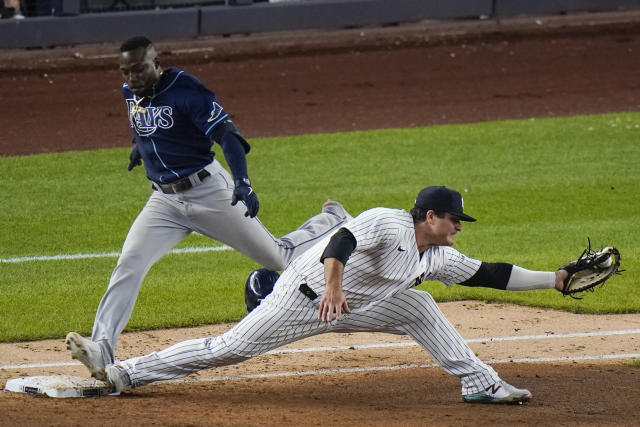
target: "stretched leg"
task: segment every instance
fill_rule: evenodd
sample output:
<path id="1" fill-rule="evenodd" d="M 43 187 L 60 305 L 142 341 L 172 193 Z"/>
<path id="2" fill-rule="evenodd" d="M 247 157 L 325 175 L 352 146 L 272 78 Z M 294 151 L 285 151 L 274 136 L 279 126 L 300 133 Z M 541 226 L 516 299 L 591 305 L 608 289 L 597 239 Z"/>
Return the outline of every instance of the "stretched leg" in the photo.
<path id="1" fill-rule="evenodd" d="M 429 293 L 416 290 L 408 290 L 397 294 L 393 298 L 380 302 L 365 312 L 347 316 L 340 326 L 353 330 L 372 330 L 371 325 L 377 325 L 376 330 L 406 334 L 410 336 L 428 352 L 447 372 L 460 378 L 462 385 L 462 394 L 466 395 L 483 391 L 500 380 L 498 374 L 489 366 L 483 362 L 476 356 L 456 330 L 446 318 Z"/>
<path id="2" fill-rule="evenodd" d="M 283 282 L 300 281 L 294 274 L 285 271 L 276 285 L 278 291 L 271 294 L 254 310 L 235 326 L 221 336 L 187 340 L 157 352 L 119 362 L 115 366 L 126 371 L 128 378 L 125 385 L 138 386 L 158 381 L 182 377 L 204 369 L 238 363 L 294 341 L 328 331 L 329 326 L 317 321 L 317 308 L 294 286 L 289 285 L 285 288 L 281 288 Z"/>
<path id="3" fill-rule="evenodd" d="M 339 203 L 335 202 L 324 207 L 322 212 L 307 221 L 294 231 L 279 238 L 274 237 L 258 219 L 245 217 L 246 207 L 241 203 L 231 207 L 233 182 L 228 172 L 214 162 L 211 177 L 206 179 L 202 184 L 190 190 L 183 195 L 193 230 L 226 244 L 232 247 L 270 270 L 282 270 L 295 258 L 319 240 L 335 231 L 351 217 Z"/>
<path id="4" fill-rule="evenodd" d="M 107 290 L 98 307 L 93 327 L 92 341 L 99 343 L 105 364 L 113 363 L 115 347 L 120 334 L 126 325 L 131 315 L 144 277 L 152 265 L 156 262 L 181 240 L 191 232 L 179 223 L 184 214 L 180 212 L 180 206 L 173 203 L 161 194 L 154 192 L 145 206 L 132 225 L 126 238 L 121 253 L 111 277 Z"/>

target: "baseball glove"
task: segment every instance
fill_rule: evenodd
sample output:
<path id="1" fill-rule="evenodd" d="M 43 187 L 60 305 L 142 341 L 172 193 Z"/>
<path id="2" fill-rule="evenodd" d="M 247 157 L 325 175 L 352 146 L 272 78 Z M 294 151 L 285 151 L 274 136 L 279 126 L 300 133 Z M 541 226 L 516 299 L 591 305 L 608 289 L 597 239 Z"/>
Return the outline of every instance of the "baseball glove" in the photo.
<path id="1" fill-rule="evenodd" d="M 575 295 L 588 290 L 593 291 L 596 285 L 603 285 L 605 281 L 615 274 L 620 274 L 622 270 L 619 270 L 621 257 L 617 248 L 611 246 L 605 247 L 599 251 L 595 252 L 591 249 L 591 242 L 588 238 L 588 246 L 576 261 L 570 262 L 559 268 L 566 270 L 569 274 L 564 282 L 563 295 L 568 295 L 576 299 L 582 299 Z"/>

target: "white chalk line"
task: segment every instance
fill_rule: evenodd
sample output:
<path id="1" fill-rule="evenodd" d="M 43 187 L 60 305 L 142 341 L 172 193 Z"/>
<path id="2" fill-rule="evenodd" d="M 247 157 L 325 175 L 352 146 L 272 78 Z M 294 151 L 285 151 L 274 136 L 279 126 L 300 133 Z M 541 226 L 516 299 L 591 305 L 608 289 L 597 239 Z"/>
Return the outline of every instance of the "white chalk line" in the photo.
<path id="1" fill-rule="evenodd" d="M 620 330 L 589 332 L 577 333 L 555 334 L 532 335 L 520 336 L 490 337 L 465 339 L 466 343 L 489 342 L 529 340 L 568 338 L 607 336 L 633 334 L 640 334 L 640 329 L 630 329 L 628 330 Z M 381 343 L 341 346 L 327 347 L 315 347 L 275 350 L 266 354 L 279 354 L 296 353 L 318 351 L 333 351 L 353 349 L 381 348 L 388 347 L 402 347 L 419 346 L 414 342 L 396 342 L 392 343 Z"/>
<path id="2" fill-rule="evenodd" d="M 436 363 L 431 363 L 427 364 L 405 364 L 390 366 L 360 367 L 333 369 L 324 369 L 304 371 L 289 371 L 273 373 L 251 374 L 232 376 L 223 376 L 181 379 L 162 381 L 168 383 L 190 383 L 224 381 L 263 378 L 294 377 L 301 376 L 335 374 L 364 372 L 379 371 L 389 371 L 418 368 L 432 368 L 441 366 Z M 640 353 L 621 353 L 619 354 L 595 355 L 553 357 L 498 359 L 483 360 L 489 364 L 524 363 L 561 362 L 618 359 L 636 358 L 640 357 Z"/>
<path id="3" fill-rule="evenodd" d="M 53 261 L 78 259 L 101 258 L 116 258 L 120 256 L 120 252 L 103 252 L 101 253 L 89 253 L 67 254 L 48 255 L 5 258 L 0 258 L 0 263 L 15 263 L 35 261 Z M 233 249 L 225 244 L 220 246 L 189 247 L 174 249 L 168 253 L 172 254 L 193 253 L 224 251 Z"/>
<path id="4" fill-rule="evenodd" d="M 575 333 L 516 336 L 492 337 L 466 339 L 466 343 L 512 341 L 525 340 L 536 340 L 566 338 L 577 338 L 636 334 L 640 334 L 640 329 L 630 329 L 628 330 L 617 330 Z M 328 346 L 286 349 L 276 350 L 270 351 L 264 354 L 286 354 L 310 352 L 323 352 L 366 349 L 385 348 L 400 348 L 414 346 L 419 346 L 414 342 L 393 342 L 391 343 L 379 343 L 337 346 Z M 41 363 L 0 365 L 0 370 L 40 368 L 71 366 L 81 365 L 81 362 L 53 362 L 49 363 Z M 619 355 L 609 355 L 604 358 L 632 358 L 639 356 L 635 353 L 628 354 L 622 353 Z M 529 359 L 509 359 L 509 361 L 513 361 L 520 360 L 525 361 Z M 561 358 L 555 358 L 548 361 L 562 360 L 566 360 Z M 584 356 L 590 358 L 596 358 L 604 356 Z M 537 361 L 545 361 L 543 357 L 542 359 L 530 359 Z M 577 355 L 578 359 L 565 359 L 568 360 L 580 360 Z M 493 363 L 504 363 L 499 361 Z"/>

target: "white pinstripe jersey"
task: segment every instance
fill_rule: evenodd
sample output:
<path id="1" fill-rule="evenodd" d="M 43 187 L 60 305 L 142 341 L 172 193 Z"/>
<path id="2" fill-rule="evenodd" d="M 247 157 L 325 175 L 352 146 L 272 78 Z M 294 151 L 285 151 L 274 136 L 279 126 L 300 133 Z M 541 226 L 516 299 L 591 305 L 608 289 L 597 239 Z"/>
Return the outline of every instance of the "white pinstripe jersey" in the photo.
<path id="1" fill-rule="evenodd" d="M 481 261 L 471 258 L 448 246 L 440 246 L 429 248 L 420 256 L 417 246 L 412 216 L 406 211 L 386 208 L 373 208 L 362 213 L 344 225 L 355 237 L 357 246 L 345 266 L 342 286 L 343 292 L 352 310 L 362 308 L 425 281 L 439 281 L 448 286 L 468 280 L 479 268 Z M 324 268 L 320 261 L 321 256 L 331 237 L 327 237 L 293 261 L 289 267 L 296 271 L 318 295 L 322 295 L 325 289 Z"/>

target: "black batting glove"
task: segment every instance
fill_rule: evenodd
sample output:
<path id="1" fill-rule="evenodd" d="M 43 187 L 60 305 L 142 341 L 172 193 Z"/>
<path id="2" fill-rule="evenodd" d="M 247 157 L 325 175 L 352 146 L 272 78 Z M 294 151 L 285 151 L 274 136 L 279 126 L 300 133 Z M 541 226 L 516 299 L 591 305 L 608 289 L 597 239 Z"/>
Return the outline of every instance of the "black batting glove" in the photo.
<path id="1" fill-rule="evenodd" d="M 235 187 L 233 193 L 231 205 L 235 206 L 238 201 L 243 201 L 247 208 L 244 216 L 253 218 L 257 215 L 259 208 L 259 203 L 257 195 L 252 189 L 250 180 L 246 178 L 234 180 Z"/>
<path id="2" fill-rule="evenodd" d="M 134 144 L 134 145 L 131 152 L 129 156 L 129 160 L 128 171 L 131 171 L 134 167 L 142 165 L 142 158 L 138 150 L 137 145 L 138 144 Z"/>

